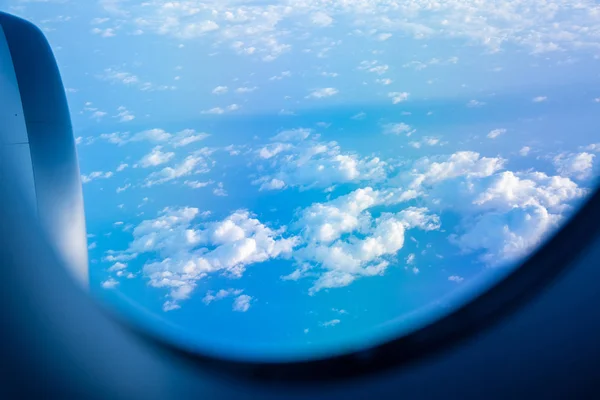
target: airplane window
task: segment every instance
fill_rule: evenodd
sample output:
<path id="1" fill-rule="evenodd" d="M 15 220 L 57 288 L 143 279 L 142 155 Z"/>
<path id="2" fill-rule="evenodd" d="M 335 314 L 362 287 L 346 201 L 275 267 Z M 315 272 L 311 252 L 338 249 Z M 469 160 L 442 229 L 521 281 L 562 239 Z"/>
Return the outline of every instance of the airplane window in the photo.
<path id="1" fill-rule="evenodd" d="M 598 78 L 600 7 L 593 2 L 498 1 L 492 2 L 431 1 L 206 0 L 202 1 L 117 0 L 32 2 L 9 0 L 6 10 L 35 22 L 48 37 L 58 62 L 69 101 L 84 189 L 91 294 L 113 311 L 179 347 L 214 355 L 253 360 L 296 360 L 342 353 L 374 345 L 422 327 L 464 304 L 513 270 L 571 216 L 595 186 L 599 162 L 600 82 Z"/>

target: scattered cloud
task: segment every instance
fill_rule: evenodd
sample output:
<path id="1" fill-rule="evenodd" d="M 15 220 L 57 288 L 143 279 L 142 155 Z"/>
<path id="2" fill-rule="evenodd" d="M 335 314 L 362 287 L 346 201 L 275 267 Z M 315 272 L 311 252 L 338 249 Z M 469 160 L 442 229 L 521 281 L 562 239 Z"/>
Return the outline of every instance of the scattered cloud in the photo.
<path id="1" fill-rule="evenodd" d="M 408 92 L 391 92 L 387 94 L 392 100 L 393 105 L 394 104 L 398 104 L 402 102 L 407 101 L 410 95 Z"/>
<path id="2" fill-rule="evenodd" d="M 499 129 L 495 129 L 491 131 L 487 134 L 487 137 L 490 139 L 494 139 L 506 133 L 507 131 L 506 129 L 500 128 Z"/>
<path id="3" fill-rule="evenodd" d="M 224 94 L 228 92 L 228 87 L 226 86 L 218 86 L 212 90 L 212 93 L 218 95 Z"/>
<path id="4" fill-rule="evenodd" d="M 175 152 L 165 152 L 161 151 L 162 146 L 155 146 L 149 154 L 145 155 L 139 162 L 139 165 L 145 168 L 154 167 L 168 162 L 175 156 Z"/>
<path id="5" fill-rule="evenodd" d="M 119 284 L 120 283 L 113 278 L 109 278 L 101 283 L 102 288 L 107 289 L 112 289 L 116 288 Z"/>
<path id="6" fill-rule="evenodd" d="M 315 89 L 306 97 L 309 98 L 314 98 L 319 99 L 333 96 L 339 93 L 338 89 L 333 88 L 329 87 L 327 88 Z"/>
<path id="7" fill-rule="evenodd" d="M 390 123 L 383 126 L 383 133 L 387 135 L 403 135 L 410 136 L 417 131 L 409 125 L 405 123 Z"/>
<path id="8" fill-rule="evenodd" d="M 484 106 L 487 103 L 476 100 L 471 100 L 467 103 L 467 107 L 472 108 L 476 108 Z"/>
<path id="9" fill-rule="evenodd" d="M 121 106 L 117 108 L 118 114 L 114 117 L 118 118 L 120 122 L 127 122 L 131 121 L 136 118 L 135 117 L 126 107 L 122 106 Z"/>
<path id="10" fill-rule="evenodd" d="M 524 146 L 519 150 L 519 154 L 522 156 L 526 156 L 530 153 L 531 149 L 529 146 Z"/>
<path id="11" fill-rule="evenodd" d="M 338 319 L 334 319 L 332 320 L 331 320 L 321 323 L 321 326 L 326 327 L 332 327 L 338 325 L 341 321 Z"/>
<path id="12" fill-rule="evenodd" d="M 250 296 L 248 295 L 241 295 L 237 297 L 236 297 L 233 304 L 233 311 L 240 312 L 247 312 L 251 305 L 251 301 L 254 299 Z"/>
<path id="13" fill-rule="evenodd" d="M 82 174 L 81 176 L 81 180 L 83 184 L 91 182 L 95 180 L 102 179 L 107 179 L 112 177 L 113 173 L 111 172 L 95 171 L 87 175 Z"/>
<path id="14" fill-rule="evenodd" d="M 561 153 L 553 158 L 553 163 L 557 171 L 561 176 L 572 177 L 579 180 L 585 179 L 591 176 L 592 168 L 595 155 L 587 152 L 583 152 L 581 153 Z"/>

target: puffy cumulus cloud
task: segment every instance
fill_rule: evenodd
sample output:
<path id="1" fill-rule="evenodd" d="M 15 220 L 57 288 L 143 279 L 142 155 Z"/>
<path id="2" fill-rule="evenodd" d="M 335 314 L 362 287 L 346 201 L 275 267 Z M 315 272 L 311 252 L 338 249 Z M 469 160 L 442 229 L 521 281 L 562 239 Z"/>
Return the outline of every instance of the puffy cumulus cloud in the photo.
<path id="1" fill-rule="evenodd" d="M 460 151 L 449 156 L 429 157 L 425 157 L 415 162 L 411 174 L 413 178 L 411 186 L 415 188 L 424 185 L 429 185 L 446 180 L 459 177 L 474 178 L 481 178 L 490 176 L 504 167 L 506 160 L 498 157 L 494 158 L 482 157 L 479 153 L 470 151 Z"/>
<path id="2" fill-rule="evenodd" d="M 343 234 L 355 231 L 365 231 L 370 223 L 370 215 L 364 212 L 373 207 L 381 205 L 391 205 L 414 199 L 418 194 L 414 191 L 403 191 L 398 189 L 388 190 L 375 190 L 369 186 L 357 190 L 328 202 L 324 203 L 316 203 L 302 210 L 295 227 L 300 230 L 305 240 L 322 243 L 329 243 L 340 238 Z"/>
<path id="3" fill-rule="evenodd" d="M 591 174 L 595 155 L 587 152 L 580 153 L 563 153 L 554 157 L 553 162 L 558 173 L 563 176 L 572 177 L 581 180 L 588 178 Z"/>
<path id="4" fill-rule="evenodd" d="M 551 176 L 535 171 L 524 172 L 502 171 L 506 160 L 499 158 L 487 158 L 473 152 L 458 152 L 453 155 L 419 159 L 413 166 L 411 173 L 405 178 L 411 188 L 417 191 L 427 205 L 441 210 L 451 209 L 461 217 L 461 221 L 455 229 L 455 233 L 451 237 L 451 241 L 467 253 L 476 252 L 480 254 L 483 262 L 490 265 L 500 265 L 515 261 L 529 252 L 557 227 L 564 215 L 572 210 L 571 203 L 587 194 L 586 190 L 581 188 L 567 177 Z"/>
<path id="5" fill-rule="evenodd" d="M 330 243 L 324 243 L 317 240 L 310 241 L 306 246 L 299 249 L 294 253 L 294 257 L 300 261 L 314 266 L 321 271 L 308 293 L 313 294 L 321 290 L 346 286 L 359 278 L 379 275 L 383 274 L 395 255 L 403 248 L 406 230 L 417 228 L 425 230 L 434 230 L 440 228 L 440 221 L 437 215 L 429 214 L 426 208 L 410 207 L 397 213 L 383 213 L 379 218 L 373 219 L 368 213 L 363 215 L 361 229 L 354 234 L 334 241 Z"/>
<path id="6" fill-rule="evenodd" d="M 219 273 L 234 277 L 241 277 L 249 265 L 263 262 L 282 256 L 289 256 L 299 240 L 295 237 L 284 237 L 285 227 L 273 229 L 265 225 L 245 210 L 238 210 L 223 220 L 195 223 L 202 214 L 198 208 L 165 208 L 156 219 L 143 221 L 133 229 L 133 239 L 126 250 L 120 253 L 112 253 L 114 259 L 122 255 L 126 258 L 135 257 L 140 254 L 149 254 L 149 261 L 143 266 L 143 273 L 152 287 L 168 289 L 168 299 L 162 308 L 166 311 L 179 308 L 179 302 L 190 297 L 195 289 L 197 281 L 212 273 Z M 240 298 L 241 293 L 231 292 L 226 295 L 219 292 L 204 298 L 206 303 L 231 295 L 237 295 L 236 303 L 240 311 L 245 311 L 250 305 L 250 298 L 244 297 Z"/>
<path id="7" fill-rule="evenodd" d="M 321 142 L 314 140 L 305 140 L 295 144 L 275 142 L 261 148 L 258 152 L 260 159 L 268 159 L 269 164 L 265 167 L 275 171 L 266 174 L 252 182 L 260 186 L 260 190 L 272 190 L 287 187 L 298 187 L 305 189 L 316 187 L 328 187 L 337 183 L 342 183 L 368 181 L 380 181 L 386 177 L 386 163 L 376 157 L 362 157 L 355 153 L 343 152 L 336 142 Z"/>
<path id="8" fill-rule="evenodd" d="M 369 186 L 355 191 L 325 203 L 316 203 L 299 212 L 298 217 L 293 227 L 301 235 L 302 245 L 292 254 L 299 267 L 288 275 L 282 277 L 283 280 L 296 280 L 309 277 L 315 279 L 309 293 L 314 294 L 323 289 L 347 286 L 360 277 L 383 274 L 395 254 L 403 247 L 405 231 L 409 229 L 418 228 L 426 230 L 438 229 L 440 225 L 439 217 L 429 214 L 426 208 L 409 207 L 397 213 L 385 213 L 374 220 L 368 209 L 378 206 L 399 204 L 415 198 L 417 193 L 411 190 L 406 191 L 398 189 L 375 190 Z"/>
<path id="9" fill-rule="evenodd" d="M 568 178 L 557 176 L 549 176 L 539 172 L 517 173 L 506 171 L 468 185 L 462 185 L 463 191 L 458 199 L 463 203 L 462 211 L 463 219 L 455 234 L 450 239 L 465 252 L 480 252 L 482 261 L 490 265 L 501 265 L 518 260 L 536 247 L 557 227 L 564 216 L 571 209 L 570 202 L 585 195 L 586 191 Z"/>
<path id="10" fill-rule="evenodd" d="M 233 303 L 233 308 L 232 306 L 233 311 L 240 312 L 246 312 L 250 309 L 251 303 L 253 299 L 251 296 L 247 295 L 241 295 L 237 297 L 236 297 Z"/>
<path id="11" fill-rule="evenodd" d="M 550 176 L 539 172 L 517 173 L 506 171 L 496 175 L 490 180 L 482 182 L 472 189 L 474 197 L 472 203 L 482 208 L 506 211 L 516 208 L 522 208 L 532 205 L 550 209 L 559 212 L 564 210 L 566 202 L 582 197 L 586 194 L 586 190 L 581 188 L 568 178 L 557 176 Z"/>
<path id="12" fill-rule="evenodd" d="M 152 167 L 167 163 L 176 155 L 172 152 L 165 152 L 161 151 L 162 147 L 160 146 L 155 146 L 149 154 L 145 155 L 139 162 L 140 165 L 145 168 Z"/>
<path id="13" fill-rule="evenodd" d="M 119 284 L 119 282 L 113 278 L 109 278 L 101 283 L 102 288 L 107 289 L 112 289 L 116 288 Z"/>
<path id="14" fill-rule="evenodd" d="M 560 219 L 560 215 L 550 213 L 544 207 L 532 206 L 520 208 L 514 208 L 506 212 L 487 212 L 474 218 L 470 221 L 466 222 L 464 227 L 465 233 L 452 237 L 454 243 L 458 245 L 465 252 L 484 251 L 481 260 L 491 265 L 500 265 L 511 261 L 515 261 L 524 256 L 539 245 L 551 228 L 556 227 Z"/>

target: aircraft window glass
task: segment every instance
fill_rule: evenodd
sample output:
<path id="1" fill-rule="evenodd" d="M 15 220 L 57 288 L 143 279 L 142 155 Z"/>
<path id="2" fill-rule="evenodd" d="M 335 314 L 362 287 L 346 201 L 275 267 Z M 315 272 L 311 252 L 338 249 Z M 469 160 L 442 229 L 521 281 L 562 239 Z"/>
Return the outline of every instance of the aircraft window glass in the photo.
<path id="1" fill-rule="evenodd" d="M 195 350 L 245 359 L 294 359 L 333 354 L 361 348 L 407 333 L 446 314 L 496 283 L 562 225 L 594 188 L 598 173 L 600 90 L 598 77 L 600 10 L 593 2 L 542 2 L 533 0 L 468 3 L 456 1 L 410 2 L 397 1 L 365 2 L 194 0 L 175 2 L 130 0 L 24 2 L 9 0 L 6 10 L 33 21 L 46 33 L 59 63 L 71 111 L 84 191 L 92 295 L 113 309 L 176 344 Z"/>

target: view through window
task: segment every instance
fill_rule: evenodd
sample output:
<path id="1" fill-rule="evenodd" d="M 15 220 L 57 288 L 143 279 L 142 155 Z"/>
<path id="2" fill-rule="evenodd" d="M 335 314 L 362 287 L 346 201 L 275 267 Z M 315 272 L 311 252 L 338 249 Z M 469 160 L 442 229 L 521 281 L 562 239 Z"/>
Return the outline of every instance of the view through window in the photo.
<path id="1" fill-rule="evenodd" d="M 53 47 L 64 82 L 71 111 L 84 188 L 92 294 L 105 304 L 180 346 L 241 358 L 304 358 L 360 348 L 408 332 L 452 310 L 503 277 L 563 223 L 594 188 L 600 148 L 600 7 L 593 1 L 498 0 L 494 1 L 422 0 L 256 0 L 159 1 L 155 0 L 9 0 L 3 9 L 33 21 L 44 31 Z"/>

